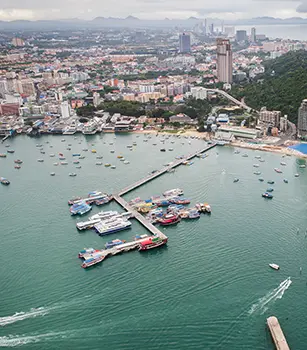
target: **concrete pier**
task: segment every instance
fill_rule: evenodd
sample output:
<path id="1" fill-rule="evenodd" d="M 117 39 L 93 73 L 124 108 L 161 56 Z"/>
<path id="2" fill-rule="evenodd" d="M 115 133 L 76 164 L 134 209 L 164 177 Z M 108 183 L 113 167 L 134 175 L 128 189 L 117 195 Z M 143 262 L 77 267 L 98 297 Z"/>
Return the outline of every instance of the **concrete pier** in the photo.
<path id="1" fill-rule="evenodd" d="M 282 330 L 278 320 L 275 316 L 272 316 L 267 319 L 267 324 L 269 328 L 272 338 L 275 344 L 277 350 L 290 350 L 285 337 Z"/>
<path id="2" fill-rule="evenodd" d="M 168 171 L 177 167 L 186 161 L 188 161 L 195 157 L 196 157 L 196 155 L 204 153 L 209 150 L 215 147 L 216 143 L 211 145 L 207 146 L 206 147 L 186 156 L 183 158 L 171 163 L 169 166 L 164 167 L 160 170 L 155 172 L 132 184 L 121 190 L 118 194 L 118 196 L 122 196 L 133 190 L 154 179 L 160 176 Z"/>

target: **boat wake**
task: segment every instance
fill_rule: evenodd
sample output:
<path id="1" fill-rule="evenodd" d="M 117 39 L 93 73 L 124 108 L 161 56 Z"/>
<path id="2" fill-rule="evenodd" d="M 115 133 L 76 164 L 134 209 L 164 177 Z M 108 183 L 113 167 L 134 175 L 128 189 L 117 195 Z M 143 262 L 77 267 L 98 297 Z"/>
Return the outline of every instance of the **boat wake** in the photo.
<path id="1" fill-rule="evenodd" d="M 15 323 L 15 322 L 24 320 L 29 318 L 33 318 L 39 316 L 43 316 L 49 313 L 53 308 L 47 308 L 42 307 L 38 308 L 33 308 L 28 312 L 17 312 L 13 315 L 5 317 L 0 317 L 0 326 L 5 326 L 9 324 Z"/>
<path id="2" fill-rule="evenodd" d="M 287 279 L 282 282 L 281 282 L 279 286 L 268 293 L 263 297 L 259 299 L 257 303 L 253 304 L 251 308 L 248 313 L 250 315 L 256 312 L 263 314 L 264 312 L 268 310 L 268 305 L 278 299 L 282 298 L 285 292 L 290 286 L 292 282 L 290 277 L 287 278 Z"/>
<path id="3" fill-rule="evenodd" d="M 31 308 L 30 311 L 26 312 L 17 312 L 14 314 L 9 316 L 1 317 L 0 318 L 0 326 L 5 326 L 13 323 L 31 318 L 34 318 L 40 316 L 44 316 L 54 310 L 67 308 L 75 305 L 84 302 L 84 300 L 88 301 L 89 296 L 86 296 L 82 298 L 77 298 L 72 300 L 68 302 L 60 302 L 55 304 L 48 307 Z"/>
<path id="4" fill-rule="evenodd" d="M 48 333 L 36 335 L 28 335 L 30 336 L 22 335 L 12 335 L 0 337 L 0 347 L 14 347 L 23 345 L 31 343 L 36 343 L 42 340 L 45 340 L 52 339 L 55 337 L 64 336 L 65 338 L 65 332 L 50 332 L 52 333 Z"/>

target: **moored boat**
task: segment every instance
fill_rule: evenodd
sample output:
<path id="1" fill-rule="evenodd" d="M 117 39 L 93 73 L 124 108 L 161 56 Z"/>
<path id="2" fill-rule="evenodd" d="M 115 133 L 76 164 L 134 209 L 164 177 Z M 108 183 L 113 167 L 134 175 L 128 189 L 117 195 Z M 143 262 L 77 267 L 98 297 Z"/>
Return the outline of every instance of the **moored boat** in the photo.
<path id="1" fill-rule="evenodd" d="M 102 255 L 98 255 L 97 257 L 91 257 L 83 262 L 81 266 L 83 267 L 81 268 L 87 268 L 95 265 L 101 262 L 105 259 L 106 256 Z"/>
<path id="2" fill-rule="evenodd" d="M 167 238 L 161 239 L 163 238 L 157 237 L 150 237 L 149 239 L 142 242 L 140 242 L 139 249 L 139 251 L 143 251 L 148 250 L 159 247 L 166 244 L 167 242 Z"/>
<path id="3" fill-rule="evenodd" d="M 163 196 L 167 197 L 172 196 L 180 196 L 184 194 L 184 191 L 183 190 L 179 188 L 175 188 L 175 189 L 168 190 L 163 193 Z"/>
<path id="4" fill-rule="evenodd" d="M 0 158 L 6 158 L 8 156 L 5 154 L 1 153 L 0 156 Z"/>
<path id="5" fill-rule="evenodd" d="M 125 240 L 116 239 L 111 241 L 110 241 L 105 244 L 105 248 L 108 249 L 112 248 L 112 247 L 120 245 L 126 242 Z"/>
<path id="6" fill-rule="evenodd" d="M 266 192 L 262 194 L 263 199 L 264 198 L 271 199 L 273 198 L 273 195 L 270 193 Z"/>
<path id="7" fill-rule="evenodd" d="M 4 185 L 9 185 L 10 183 L 10 181 L 3 177 L 0 177 L 0 183 Z"/>
<path id="8" fill-rule="evenodd" d="M 278 270 L 280 269 L 279 265 L 272 263 L 268 265 L 273 269 Z"/>
<path id="9" fill-rule="evenodd" d="M 160 225 L 165 226 L 176 224 L 180 222 L 181 218 L 176 214 L 167 214 L 162 217 L 163 218 L 158 218 L 157 221 Z"/>
<path id="10" fill-rule="evenodd" d="M 24 162 L 22 160 L 18 159 L 13 162 L 17 164 L 21 164 Z"/>
<path id="11" fill-rule="evenodd" d="M 282 171 L 278 168 L 274 168 L 274 171 L 278 173 L 282 173 Z"/>

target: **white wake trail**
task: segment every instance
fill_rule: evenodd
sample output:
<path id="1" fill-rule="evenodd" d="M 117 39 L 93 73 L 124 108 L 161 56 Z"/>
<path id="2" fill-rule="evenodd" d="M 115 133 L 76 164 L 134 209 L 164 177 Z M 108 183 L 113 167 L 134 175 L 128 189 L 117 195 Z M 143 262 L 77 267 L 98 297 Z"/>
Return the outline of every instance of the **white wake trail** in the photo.
<path id="1" fill-rule="evenodd" d="M 287 278 L 287 279 L 282 282 L 281 282 L 279 286 L 268 293 L 263 297 L 258 300 L 257 303 L 253 304 L 251 308 L 248 313 L 251 315 L 255 312 L 257 312 L 264 313 L 268 308 L 268 304 L 275 301 L 277 299 L 281 299 L 283 296 L 285 292 L 290 286 L 292 282 L 290 277 Z"/>
<path id="2" fill-rule="evenodd" d="M 31 343 L 36 343 L 42 340 L 44 340 L 53 339 L 54 337 L 58 338 L 60 336 L 65 336 L 65 332 L 51 332 L 49 333 L 42 334 L 36 335 L 28 335 L 30 336 L 22 335 L 12 335 L 1 337 L 0 338 L 0 347 L 14 347 Z"/>

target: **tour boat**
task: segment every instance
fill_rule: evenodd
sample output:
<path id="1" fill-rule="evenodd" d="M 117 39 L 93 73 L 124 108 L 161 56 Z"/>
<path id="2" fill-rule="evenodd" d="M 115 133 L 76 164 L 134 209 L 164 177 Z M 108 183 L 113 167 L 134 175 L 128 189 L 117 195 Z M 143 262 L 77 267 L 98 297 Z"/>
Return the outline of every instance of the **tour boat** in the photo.
<path id="1" fill-rule="evenodd" d="M 167 214 L 157 220 L 160 225 L 165 226 L 176 224 L 181 220 L 179 216 L 180 215 L 171 214 Z"/>
<path id="2" fill-rule="evenodd" d="M 279 270 L 280 269 L 279 265 L 272 263 L 273 264 L 269 264 L 269 265 L 272 269 Z"/>
<path id="3" fill-rule="evenodd" d="M 10 181 L 3 177 L 0 177 L 0 183 L 4 185 L 9 185 L 10 183 Z"/>
<path id="4" fill-rule="evenodd" d="M 98 234 L 102 236 L 121 231 L 122 230 L 123 230 L 131 228 L 131 222 L 127 220 L 119 219 L 110 223 L 100 222 L 94 225 L 94 227 Z"/>
<path id="5" fill-rule="evenodd" d="M 150 237 L 149 239 L 142 242 L 140 242 L 139 249 L 139 251 L 143 251 L 148 250 L 159 247 L 160 246 L 165 245 L 167 242 L 167 238 L 163 239 L 159 237 Z"/>
<path id="6" fill-rule="evenodd" d="M 184 194 L 184 191 L 182 189 L 176 188 L 174 189 L 172 189 L 164 192 L 163 195 L 163 196 L 167 197 L 172 196 L 180 196 Z"/>
<path id="7" fill-rule="evenodd" d="M 274 171 L 278 173 L 282 173 L 282 171 L 278 168 L 274 168 Z"/>
<path id="8" fill-rule="evenodd" d="M 81 268 L 87 268 L 97 264 L 98 263 L 102 262 L 105 258 L 107 256 L 101 255 L 100 255 L 96 257 L 90 257 L 89 259 L 85 260 L 81 266 L 83 267 Z"/>
<path id="9" fill-rule="evenodd" d="M 24 162 L 22 160 L 18 159 L 13 162 L 17 164 L 21 164 Z"/>
<path id="10" fill-rule="evenodd" d="M 266 192 L 262 194 L 263 199 L 264 198 L 271 199 L 273 198 L 273 195 L 270 193 Z"/>
<path id="11" fill-rule="evenodd" d="M 105 244 L 105 248 L 108 249 L 112 248 L 112 247 L 120 245 L 126 242 L 125 240 L 116 239 L 111 241 L 110 241 Z"/>

